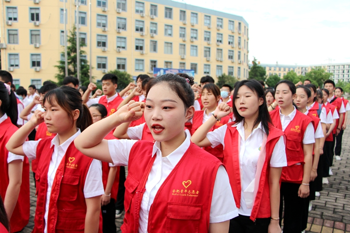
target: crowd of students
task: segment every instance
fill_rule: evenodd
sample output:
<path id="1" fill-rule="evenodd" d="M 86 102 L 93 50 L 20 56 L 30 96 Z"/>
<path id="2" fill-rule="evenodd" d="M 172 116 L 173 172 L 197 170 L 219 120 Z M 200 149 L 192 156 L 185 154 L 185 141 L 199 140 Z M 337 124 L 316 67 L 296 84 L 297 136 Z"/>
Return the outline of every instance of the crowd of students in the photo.
<path id="1" fill-rule="evenodd" d="M 313 84 L 297 85 L 282 79 L 273 90 L 254 80 L 244 80 L 236 83 L 234 87 L 226 84 L 219 88 L 210 76 L 204 76 L 198 85 L 188 74 L 167 74 L 154 78 L 140 74 L 135 81 L 118 93 L 118 79 L 113 73 L 102 76 L 102 91 L 92 83 L 87 87 L 79 87 L 78 79 L 66 76 L 63 87 L 47 81 L 38 91 L 32 84 L 27 91 L 22 86 L 15 91 L 11 89 L 12 77 L 8 71 L 0 71 L 0 175 L 0 232 L 19 232 L 27 225 L 29 218 L 29 169 L 30 163 L 35 183 L 37 199 L 33 232 L 116 232 L 115 218 L 125 212 L 121 232 L 195 232 L 280 233 L 282 227 L 284 233 L 302 232 L 306 227 L 311 201 L 321 194 L 322 184 L 327 184 L 334 158 L 340 161 L 342 134 L 346 128 L 347 112 L 350 108 L 348 101 L 342 97 L 344 90 L 335 87 L 333 80 L 324 81 L 324 89 L 317 89 Z M 125 178 L 125 167 L 129 168 Z"/>

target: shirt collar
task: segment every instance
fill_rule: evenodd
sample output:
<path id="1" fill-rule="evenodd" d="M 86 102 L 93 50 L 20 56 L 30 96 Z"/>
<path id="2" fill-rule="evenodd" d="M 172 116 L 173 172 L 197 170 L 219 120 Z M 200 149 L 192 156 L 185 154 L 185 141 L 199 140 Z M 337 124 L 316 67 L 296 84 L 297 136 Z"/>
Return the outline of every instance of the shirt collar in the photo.
<path id="1" fill-rule="evenodd" d="M 2 123 L 8 118 L 6 112 L 0 119 L 0 125 Z"/>
<path id="2" fill-rule="evenodd" d="M 107 102 L 110 102 L 114 100 L 118 95 L 117 91 L 116 94 L 112 95 L 114 96 L 108 97 L 106 95 Z"/>
<path id="3" fill-rule="evenodd" d="M 57 135 L 51 140 L 51 144 L 50 148 L 52 148 L 52 146 L 59 147 L 60 147 L 65 151 L 67 150 L 69 146 L 75 138 L 79 135 L 80 135 L 81 131 L 82 130 L 78 129 L 77 132 L 68 139 L 63 143 L 60 146 L 59 144 L 58 135 Z"/>
<path id="4" fill-rule="evenodd" d="M 309 110 L 307 108 L 306 110 L 307 111 L 303 114 L 308 115 Z"/>
<path id="5" fill-rule="evenodd" d="M 307 110 L 311 109 L 314 105 L 315 103 L 314 101 L 311 105 L 306 107 Z"/>
<path id="6" fill-rule="evenodd" d="M 289 117 L 291 121 L 292 120 L 293 120 L 296 114 L 296 110 L 295 106 L 293 106 L 294 110 L 288 115 L 286 116 L 281 113 L 281 109 L 279 109 L 280 116 Z"/>
<path id="7" fill-rule="evenodd" d="M 191 137 L 190 132 L 187 130 L 185 130 L 186 135 L 186 139 L 184 141 L 180 146 L 167 156 L 164 158 L 167 158 L 173 166 L 174 167 L 175 167 L 182 157 L 185 154 L 189 147 L 191 143 L 190 139 Z M 160 142 L 156 141 L 154 144 L 152 153 L 152 157 L 159 151 L 161 155 L 160 145 Z"/>
<path id="8" fill-rule="evenodd" d="M 205 115 L 209 117 L 213 115 L 215 111 L 211 112 L 208 113 L 210 114 L 206 114 L 206 110 L 205 108 L 204 113 Z"/>
<path id="9" fill-rule="evenodd" d="M 234 125 L 236 128 L 237 126 L 237 129 L 241 137 L 244 138 L 244 120 Z M 253 135 L 256 131 L 260 130 L 264 132 L 265 134 L 265 131 L 262 126 L 261 123 L 261 121 L 256 128 L 252 131 L 251 135 Z"/>
<path id="10" fill-rule="evenodd" d="M 331 96 L 333 97 L 327 99 L 328 102 L 332 101 L 335 97 L 335 95 Z"/>

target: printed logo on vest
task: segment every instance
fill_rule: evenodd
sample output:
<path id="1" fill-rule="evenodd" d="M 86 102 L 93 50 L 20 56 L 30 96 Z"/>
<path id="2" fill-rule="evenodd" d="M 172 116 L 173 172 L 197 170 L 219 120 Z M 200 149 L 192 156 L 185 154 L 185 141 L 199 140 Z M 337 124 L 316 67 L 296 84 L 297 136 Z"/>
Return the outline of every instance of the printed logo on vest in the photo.
<path id="1" fill-rule="evenodd" d="M 50 136 L 48 137 L 53 136 L 51 135 L 53 134 L 48 131 L 46 131 L 46 136 Z"/>
<path id="2" fill-rule="evenodd" d="M 317 117 L 317 114 L 311 114 L 316 117 Z"/>
<path id="3" fill-rule="evenodd" d="M 295 132 L 300 133 L 300 128 L 299 130 L 300 126 L 295 126 L 295 128 L 291 128 L 291 131 Z"/>
<path id="4" fill-rule="evenodd" d="M 75 162 L 75 157 L 69 157 L 68 159 L 68 163 L 66 165 L 67 168 L 76 169 L 77 169 L 78 164 L 77 166 L 77 164 L 73 164 L 74 160 Z"/>
<path id="5" fill-rule="evenodd" d="M 220 121 L 217 121 L 215 125 L 217 127 L 219 127 L 223 125 Z"/>
<path id="6" fill-rule="evenodd" d="M 182 184 L 185 188 L 186 189 L 173 189 L 172 195 L 177 196 L 182 196 L 186 197 L 184 196 L 193 197 L 198 197 L 199 191 L 187 189 L 192 183 L 192 181 L 190 180 L 186 180 L 188 181 L 183 181 Z"/>
<path id="7" fill-rule="evenodd" d="M 111 109 L 110 113 L 108 114 L 111 115 L 116 111 L 115 109 Z"/>

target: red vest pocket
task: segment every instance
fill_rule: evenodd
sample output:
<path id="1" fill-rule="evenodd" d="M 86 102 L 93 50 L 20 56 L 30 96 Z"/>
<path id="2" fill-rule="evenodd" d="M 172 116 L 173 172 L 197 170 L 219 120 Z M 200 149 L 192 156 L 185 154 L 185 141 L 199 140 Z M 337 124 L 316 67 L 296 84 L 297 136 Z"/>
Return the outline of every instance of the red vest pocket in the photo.
<path id="1" fill-rule="evenodd" d="M 86 212 L 85 210 L 80 210 L 76 209 L 78 210 L 58 210 L 58 216 L 59 216 L 56 227 L 57 231 L 58 232 L 63 231 L 61 232 L 65 232 L 67 231 L 75 233 L 76 232 L 83 232 L 85 227 L 85 217 L 83 218 L 79 218 L 74 216 L 85 216 Z M 79 214 L 76 212 L 80 212 Z"/>
<path id="2" fill-rule="evenodd" d="M 166 232 L 192 232 L 196 233 L 199 232 L 199 227 L 202 209 L 200 206 L 183 205 L 175 204 L 170 204 L 169 202 L 167 209 Z"/>
<path id="3" fill-rule="evenodd" d="M 302 182 L 303 176 L 303 168 L 304 168 L 303 164 L 296 164 L 294 165 L 282 168 L 282 173 L 281 178 L 282 182 L 286 181 L 287 182 L 296 183 L 300 184 Z"/>
<path id="4" fill-rule="evenodd" d="M 131 201 L 139 184 L 140 183 L 131 176 L 128 176 L 124 184 L 126 192 L 124 199 L 124 206 L 126 213 L 130 209 Z"/>
<path id="5" fill-rule="evenodd" d="M 62 181 L 60 190 L 64 190 L 64 195 L 62 195 L 62 191 L 60 194 L 58 198 L 59 200 L 66 201 L 74 201 L 77 199 L 78 193 L 79 189 L 78 191 L 80 177 L 78 176 L 64 175 Z"/>

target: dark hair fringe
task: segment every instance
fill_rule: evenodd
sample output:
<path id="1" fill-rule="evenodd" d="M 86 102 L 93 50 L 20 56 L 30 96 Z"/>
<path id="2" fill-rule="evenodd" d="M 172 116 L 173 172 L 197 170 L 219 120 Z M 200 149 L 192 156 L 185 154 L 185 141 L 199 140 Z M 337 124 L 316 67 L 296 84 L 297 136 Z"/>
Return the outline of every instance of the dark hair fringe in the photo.
<path id="1" fill-rule="evenodd" d="M 202 93 L 205 89 L 206 90 L 212 93 L 215 97 L 216 98 L 220 96 L 221 94 L 220 90 L 218 86 L 212 83 L 209 83 L 205 85 L 204 86 L 202 89 Z"/>
<path id="2" fill-rule="evenodd" d="M 296 89 L 302 88 L 306 93 L 309 99 L 311 96 L 311 92 L 309 88 L 303 85 L 298 85 L 300 86 L 296 87 Z"/>
<path id="3" fill-rule="evenodd" d="M 88 108 L 92 108 L 93 107 L 97 109 L 101 115 L 102 118 L 105 118 L 106 117 L 108 113 L 106 107 L 104 105 L 100 104 L 93 104 Z"/>

